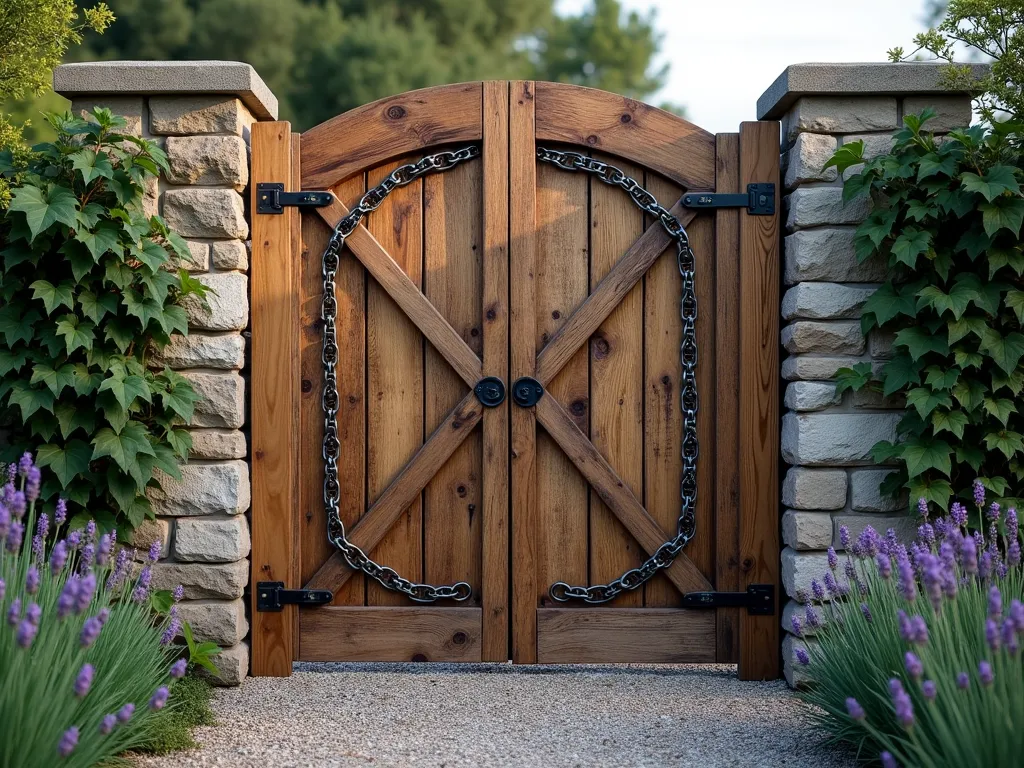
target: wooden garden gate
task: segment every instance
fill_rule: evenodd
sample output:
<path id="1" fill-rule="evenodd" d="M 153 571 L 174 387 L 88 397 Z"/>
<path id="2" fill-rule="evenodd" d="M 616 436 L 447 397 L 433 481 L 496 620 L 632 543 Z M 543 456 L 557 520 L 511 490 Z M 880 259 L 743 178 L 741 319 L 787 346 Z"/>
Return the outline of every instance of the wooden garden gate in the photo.
<path id="1" fill-rule="evenodd" d="M 737 207 L 700 208 L 701 204 L 746 201 L 748 185 L 778 182 L 779 124 L 744 122 L 738 133 L 713 135 L 671 114 L 611 93 L 562 84 L 502 81 L 441 86 L 388 98 L 343 114 L 298 136 L 286 122 L 258 123 L 252 128 L 252 237 L 253 675 L 289 675 L 292 660 L 577 662 L 737 662 L 745 679 L 779 676 L 779 617 L 736 607 L 692 609 L 687 606 L 761 584 L 758 601 L 778 583 L 778 225 L 774 188 L 750 203 L 772 211 L 758 216 Z M 323 481 L 322 255 L 337 221 L 395 169 L 434 153 L 472 146 L 469 159 L 395 189 L 346 239 L 336 271 L 339 513 L 352 543 L 411 581 L 470 584 L 470 599 L 419 604 L 350 568 L 327 536 Z M 621 175 L 576 172 L 538 161 L 537 147 L 569 151 L 615 166 L 655 196 L 686 227 L 695 262 L 699 462 L 694 534 L 674 563 L 643 585 L 601 605 L 553 601 L 548 587 L 555 582 L 594 586 L 638 566 L 677 532 L 683 459 L 681 277 L 674 243 L 658 218 L 638 207 L 644 196 L 603 182 Z M 329 590 L 329 606 L 294 605 L 319 594 L 280 589 Z M 315 208 L 316 198 L 288 193 L 332 190 Z"/>

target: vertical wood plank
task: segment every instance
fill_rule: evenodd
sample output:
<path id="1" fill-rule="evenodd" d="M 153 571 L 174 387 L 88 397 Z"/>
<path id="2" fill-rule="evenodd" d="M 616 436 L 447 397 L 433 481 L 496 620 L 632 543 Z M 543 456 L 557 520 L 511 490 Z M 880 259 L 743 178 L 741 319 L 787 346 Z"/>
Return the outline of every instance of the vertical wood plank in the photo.
<path id="1" fill-rule="evenodd" d="M 779 213 L 772 216 L 740 216 L 740 438 L 739 455 L 740 477 L 740 553 L 744 579 L 742 586 L 752 583 L 774 584 L 778 595 L 779 567 L 778 461 L 779 445 L 778 397 L 779 375 Z M 744 612 L 740 617 L 740 678 L 745 679 L 773 679 L 779 677 L 780 645 L 780 616 L 751 616 Z M 779 124 L 775 122 L 744 122 L 740 129 L 740 186 L 755 182 L 779 182 Z"/>
<path id="2" fill-rule="evenodd" d="M 367 312 L 368 405 L 367 428 L 367 472 L 369 505 L 374 502 L 421 447 L 424 439 L 423 337 L 419 330 L 376 282 L 371 281 L 368 287 Z M 393 191 L 382 205 L 369 217 L 368 228 L 382 246 L 421 290 L 423 273 L 422 180 Z M 374 559 L 398 571 L 404 578 L 422 580 L 422 499 L 418 495 L 371 554 Z M 407 605 L 406 596 L 388 590 L 371 580 L 367 580 L 367 605 Z M 367 174 L 367 187 L 372 188 L 395 169 L 410 160 L 404 159 L 375 168 Z"/>
<path id="3" fill-rule="evenodd" d="M 296 559 L 293 553 L 298 444 L 296 432 L 299 378 L 296 374 L 298 348 L 297 331 L 297 260 L 292 252 L 294 228 L 298 227 L 298 209 L 289 207 L 283 215 L 254 215 L 252 231 L 253 257 L 251 282 L 252 366 L 251 384 L 252 488 L 252 673 L 257 676 L 289 676 L 295 653 L 294 641 L 297 612 L 293 605 L 278 613 L 255 611 L 256 583 L 260 581 L 283 581 L 289 587 L 297 587 Z M 251 210 L 256 210 L 256 190 L 258 182 L 282 182 L 292 190 L 290 123 L 282 121 L 253 124 L 251 140 L 252 151 Z"/>
<path id="4" fill-rule="evenodd" d="M 510 336 L 511 381 L 534 374 L 536 359 L 535 273 L 536 241 L 535 89 L 532 81 L 515 81 L 510 84 L 510 139 L 509 143 L 510 195 L 510 293 L 511 325 L 516 330 Z M 537 600 L 536 419 L 534 409 L 511 407 L 512 444 L 511 499 L 513 604 L 511 636 L 513 661 L 517 663 L 537 663 Z"/>
<path id="5" fill-rule="evenodd" d="M 499 377 L 506 385 L 506 399 L 499 407 L 484 409 L 482 472 L 483 493 L 482 578 L 482 661 L 506 661 L 509 657 L 508 641 L 509 491 L 509 339 L 508 335 L 509 289 L 509 87 L 508 81 L 488 81 L 483 84 L 483 213 L 484 235 L 483 262 L 483 375 Z"/>
<path id="6" fill-rule="evenodd" d="M 739 386 L 739 314 L 740 310 L 739 271 L 740 242 L 739 231 L 741 211 L 737 209 L 720 209 L 715 213 L 716 241 L 716 307 L 715 316 L 716 382 L 713 396 L 716 402 L 716 448 L 713 458 L 716 468 L 714 489 L 715 503 L 715 586 L 718 591 L 738 591 L 741 587 L 739 564 L 739 465 L 738 452 Z M 731 133 L 717 135 L 717 162 L 716 191 L 726 193 L 739 191 L 739 134 Z M 739 625 L 741 608 L 717 609 L 716 633 L 717 661 L 724 663 L 736 663 L 739 659 Z"/>
<path id="7" fill-rule="evenodd" d="M 591 441 L 639 500 L 643 497 L 643 285 L 637 283 L 589 340 Z M 601 281 L 643 231 L 644 215 L 622 190 L 593 180 L 590 187 L 590 291 Z M 606 583 L 641 563 L 644 554 L 635 540 L 604 504 L 595 490 L 590 488 L 589 532 L 590 582 Z M 594 155 L 597 159 L 614 164 L 629 176 L 643 183 L 643 169 L 608 156 Z M 617 607 L 642 607 L 643 589 L 624 593 L 613 602 Z"/>
<path id="8" fill-rule="evenodd" d="M 301 574 L 302 552 L 302 521 L 298 508 L 291 512 L 293 550 L 291 575 L 297 584 Z M 301 189 L 301 133 L 292 133 L 290 137 L 291 166 L 290 173 L 290 189 Z M 291 259 L 301 258 L 302 248 L 302 219 L 300 210 L 292 220 L 290 228 L 291 243 L 290 254 Z M 296 453 L 300 453 L 301 416 L 301 380 L 297 383 L 295 407 L 292 414 Z M 295 264 L 291 267 L 293 300 L 293 323 L 300 313 L 300 303 L 299 289 L 301 281 L 301 264 Z M 301 364 L 301 327 L 293 333 L 294 350 L 292 359 Z M 300 636 L 299 623 L 297 618 L 292 624 L 294 658 L 298 658 Z M 301 473 L 298 454 L 292 458 L 292 465 L 297 471 L 296 484 L 300 483 Z M 301 496 L 301 488 L 295 487 L 296 498 Z"/>

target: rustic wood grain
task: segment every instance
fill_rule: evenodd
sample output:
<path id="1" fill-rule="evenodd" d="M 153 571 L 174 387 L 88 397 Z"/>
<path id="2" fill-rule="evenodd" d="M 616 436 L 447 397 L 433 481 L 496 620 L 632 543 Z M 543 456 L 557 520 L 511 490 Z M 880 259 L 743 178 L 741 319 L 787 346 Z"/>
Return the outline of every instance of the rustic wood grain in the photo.
<path id="1" fill-rule="evenodd" d="M 299 379 L 293 366 L 281 362 L 297 360 L 297 260 L 293 258 L 294 232 L 299 225 L 297 208 L 280 215 L 253 216 L 251 288 L 252 362 L 251 392 L 252 480 L 252 582 L 281 581 L 292 587 L 296 582 L 299 561 L 294 552 L 296 483 L 299 442 L 296 432 L 299 401 Z M 290 676 L 294 655 L 296 609 L 290 606 L 278 614 L 255 611 L 256 589 L 252 589 L 252 671 L 257 676 Z M 256 185 L 261 182 L 282 182 L 292 187 L 290 123 L 282 122 L 255 123 L 252 129 L 253 162 L 251 211 L 256 209 Z"/>
<path id="2" fill-rule="evenodd" d="M 302 189 L 326 189 L 358 172 L 392 160 L 402 155 L 418 152 L 438 144 L 477 141 L 482 136 L 481 105 L 482 86 L 480 81 L 427 88 L 385 98 L 349 111 L 306 131 L 303 135 L 302 168 Z"/>
<path id="3" fill-rule="evenodd" d="M 536 132 L 538 142 L 565 142 L 612 154 L 653 170 L 690 189 L 713 189 L 715 181 L 714 135 L 670 113 L 623 96 L 589 88 L 559 83 L 537 82 Z"/>
<path id="4" fill-rule="evenodd" d="M 480 608 L 392 607 L 332 607 L 303 610 L 301 617 L 301 638 L 300 660 L 315 662 L 339 661 L 362 662 L 481 662 Z"/>
<path id="5" fill-rule="evenodd" d="M 535 273 L 536 245 L 536 171 L 534 128 L 535 111 L 534 82 L 515 81 L 510 84 L 509 172 L 510 176 L 510 305 L 511 317 L 510 350 L 511 380 L 534 375 L 536 358 Z M 511 450 L 512 600 L 511 635 L 513 661 L 517 663 L 536 663 L 536 619 L 538 579 L 537 570 L 536 421 L 534 409 L 511 407 Z"/>
<path id="6" fill-rule="evenodd" d="M 499 377 L 509 389 L 509 166 L 509 87 L 506 81 L 483 83 L 483 295 L 482 299 L 483 375 Z M 509 657 L 508 637 L 509 625 L 509 500 L 510 484 L 509 399 L 507 395 L 502 405 L 485 409 L 483 414 L 482 517 L 482 660 L 505 662 Z"/>
<path id="7" fill-rule="evenodd" d="M 777 199 L 775 216 L 740 216 L 740 411 L 739 415 L 740 517 L 740 556 L 744 577 L 741 587 L 751 583 L 775 584 L 778 596 L 779 568 L 779 511 L 778 507 L 779 401 L 779 230 L 778 211 L 782 203 Z M 779 677 L 780 647 L 780 616 L 752 616 L 743 611 L 740 616 L 740 676 L 744 679 L 773 679 Z M 746 122 L 740 125 L 740 188 L 754 182 L 779 182 L 779 124 L 775 122 Z"/>
<path id="8" fill-rule="evenodd" d="M 577 663 L 640 663 L 655 664 L 707 663 L 715 661 L 714 648 L 715 621 L 713 612 L 664 609 L 588 608 L 568 608 L 540 609 L 538 613 L 538 662 L 547 664 Z"/>

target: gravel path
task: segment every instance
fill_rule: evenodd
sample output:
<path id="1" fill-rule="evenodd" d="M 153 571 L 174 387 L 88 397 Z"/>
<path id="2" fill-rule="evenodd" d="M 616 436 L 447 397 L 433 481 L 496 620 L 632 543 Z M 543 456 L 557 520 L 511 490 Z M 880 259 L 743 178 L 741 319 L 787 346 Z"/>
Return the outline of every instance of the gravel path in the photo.
<path id="1" fill-rule="evenodd" d="M 516 768 L 706 766 L 854 767 L 851 757 L 820 746 L 820 736 L 806 724 L 801 705 L 782 682 L 752 683 L 738 681 L 731 666 L 641 667 L 514 667 L 507 665 L 298 664 L 291 679 L 249 679 L 241 688 L 218 690 L 213 706 L 220 724 L 197 730 L 198 750 L 138 761 L 141 766 L 258 766 L 264 768 L 319 766 L 422 766 L 434 768 L 512 766 Z"/>

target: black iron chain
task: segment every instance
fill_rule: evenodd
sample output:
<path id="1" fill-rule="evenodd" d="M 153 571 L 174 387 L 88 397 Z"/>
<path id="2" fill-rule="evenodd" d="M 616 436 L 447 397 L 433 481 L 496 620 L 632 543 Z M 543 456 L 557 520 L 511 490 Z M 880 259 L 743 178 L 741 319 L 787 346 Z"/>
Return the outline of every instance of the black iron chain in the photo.
<path id="1" fill-rule="evenodd" d="M 629 570 L 607 584 L 583 587 L 556 581 L 549 589 L 550 596 L 558 603 L 576 599 L 593 604 L 608 602 L 623 592 L 638 588 L 653 577 L 659 570 L 669 567 L 695 534 L 696 519 L 698 441 L 696 417 L 698 405 L 696 378 L 697 356 L 696 326 L 697 310 L 694 276 L 694 255 L 684 228 L 678 219 L 660 204 L 651 193 L 617 167 L 578 153 L 555 150 L 539 147 L 536 154 L 539 160 L 569 171 L 581 171 L 594 175 L 604 183 L 624 189 L 640 209 L 657 218 L 676 244 L 678 269 L 682 278 L 681 312 L 683 328 L 681 351 L 682 382 L 681 387 L 681 403 L 683 415 L 681 510 L 677 522 L 676 535 L 664 543 L 641 566 Z"/>

